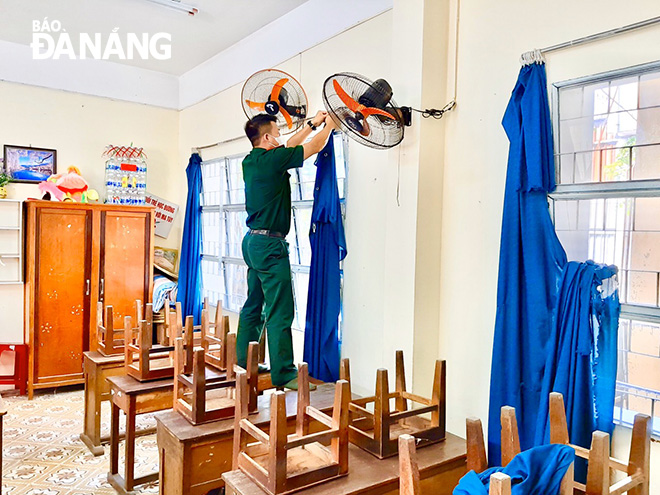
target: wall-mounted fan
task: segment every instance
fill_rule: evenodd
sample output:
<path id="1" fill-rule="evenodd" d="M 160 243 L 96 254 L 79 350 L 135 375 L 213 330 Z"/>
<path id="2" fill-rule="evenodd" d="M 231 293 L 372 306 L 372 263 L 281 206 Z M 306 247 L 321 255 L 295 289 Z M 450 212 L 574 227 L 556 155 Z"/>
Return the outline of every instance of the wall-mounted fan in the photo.
<path id="1" fill-rule="evenodd" d="M 283 134 L 287 134 L 296 130 L 304 123 L 308 106 L 306 94 L 298 81 L 287 73 L 274 69 L 267 69 L 254 73 L 244 84 L 241 95 L 243 109 L 248 118 L 261 114 L 277 116 L 277 124 Z"/>
<path id="2" fill-rule="evenodd" d="M 398 145 L 403 139 L 405 126 L 411 125 L 412 111 L 418 111 L 425 117 L 441 118 L 444 113 L 454 107 L 455 103 L 451 103 L 441 110 L 434 109 L 416 110 L 409 107 L 399 107 L 392 98 L 393 92 L 389 83 L 382 78 L 372 82 L 364 76 L 352 73 L 338 73 L 326 79 L 323 89 L 323 100 L 326 109 L 340 128 L 356 141 L 376 149 L 387 149 Z"/>

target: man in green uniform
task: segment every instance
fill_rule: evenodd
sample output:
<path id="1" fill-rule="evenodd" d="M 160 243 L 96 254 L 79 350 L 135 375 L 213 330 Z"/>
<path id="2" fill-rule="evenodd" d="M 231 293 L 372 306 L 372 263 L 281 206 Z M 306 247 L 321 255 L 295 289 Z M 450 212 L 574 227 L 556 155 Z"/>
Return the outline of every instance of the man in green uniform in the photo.
<path id="1" fill-rule="evenodd" d="M 237 337 L 237 360 L 239 366 L 246 367 L 248 346 L 250 342 L 259 340 L 263 325 L 262 312 L 266 323 L 272 382 L 274 386 L 297 389 L 297 371 L 294 365 L 291 327 L 295 311 L 289 257 L 288 244 L 285 239 L 290 230 L 291 210 L 291 194 L 289 169 L 303 167 L 303 161 L 323 149 L 330 133 L 336 127 L 333 120 L 324 112 L 319 112 L 302 129 L 288 140 L 286 147 L 279 143 L 280 133 L 274 116 L 259 115 L 246 122 L 245 131 L 253 146 L 252 150 L 242 163 L 249 231 L 243 240 L 242 247 L 243 256 L 247 266 L 248 297 L 241 311 Z M 308 142 L 302 144 L 312 131 L 325 122 L 325 127 Z"/>

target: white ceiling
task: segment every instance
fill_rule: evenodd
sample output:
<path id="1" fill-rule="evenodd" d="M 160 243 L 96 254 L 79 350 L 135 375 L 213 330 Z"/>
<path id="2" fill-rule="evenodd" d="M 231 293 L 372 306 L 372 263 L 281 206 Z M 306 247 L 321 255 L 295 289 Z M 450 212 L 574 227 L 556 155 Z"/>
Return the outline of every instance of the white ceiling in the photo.
<path id="1" fill-rule="evenodd" d="M 147 33 L 151 35 L 161 32 L 172 34 L 172 56 L 171 60 L 139 59 L 122 61 L 112 58 L 113 61 L 178 76 L 183 74 L 303 4 L 307 0 L 182 0 L 199 8 L 199 13 L 194 17 L 145 0 L 0 0 L 0 40 L 25 45 L 31 45 L 34 20 L 42 21 L 46 16 L 49 21 L 59 20 L 76 47 L 79 33 L 101 33 L 103 41 L 117 27 L 121 39 L 125 40 L 126 33 Z M 281 36 L 295 36 L 296 26 L 292 26 L 289 32 L 283 32 Z M 278 42 L 275 35 L 273 42 Z"/>

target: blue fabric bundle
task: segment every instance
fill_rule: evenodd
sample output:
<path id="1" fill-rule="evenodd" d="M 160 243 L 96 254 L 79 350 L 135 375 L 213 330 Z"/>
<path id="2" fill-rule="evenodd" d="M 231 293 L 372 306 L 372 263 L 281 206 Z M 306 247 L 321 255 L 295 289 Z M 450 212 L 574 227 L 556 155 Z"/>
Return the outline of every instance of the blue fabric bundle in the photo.
<path id="1" fill-rule="evenodd" d="M 564 445 L 546 445 L 533 448 L 516 455 L 506 467 L 495 467 L 478 474 L 473 471 L 468 472 L 459 482 L 458 486 L 453 490 L 453 495 L 488 495 L 490 475 L 497 472 L 501 472 L 511 477 L 511 495 L 558 495 L 562 479 L 575 458 L 575 453 L 572 447 Z"/>
<path id="2" fill-rule="evenodd" d="M 319 153 L 315 164 L 317 168 L 314 195 L 314 200 L 309 237 L 312 251 L 308 293 L 304 347 L 304 361 L 308 363 L 310 376 L 325 382 L 333 382 L 339 379 L 340 348 L 338 329 L 338 320 L 341 307 L 341 297 L 340 290 L 341 282 L 340 261 L 344 259 L 347 253 L 337 180 L 333 139 L 331 135 L 324 149 Z"/>

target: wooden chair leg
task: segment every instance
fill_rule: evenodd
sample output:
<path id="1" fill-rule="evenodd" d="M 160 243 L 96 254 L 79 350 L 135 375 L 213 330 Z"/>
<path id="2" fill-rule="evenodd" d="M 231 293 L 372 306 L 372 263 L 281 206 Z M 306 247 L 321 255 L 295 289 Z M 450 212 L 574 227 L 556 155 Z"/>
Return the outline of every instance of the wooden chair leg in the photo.
<path id="1" fill-rule="evenodd" d="M 287 438 L 286 411 L 285 392 L 278 391 L 271 395 L 271 413 L 270 430 L 269 435 L 270 437 L 268 469 L 268 479 L 271 493 L 279 493 L 283 492 L 286 484 L 287 472 L 286 450 Z"/>
<path id="2" fill-rule="evenodd" d="M 437 427 L 442 426 L 443 430 L 444 430 L 446 423 L 446 361 L 442 360 L 436 360 L 434 372 L 434 377 L 431 404 L 439 406 L 431 415 L 432 426 Z"/>
<path id="3" fill-rule="evenodd" d="M 406 391 L 405 374 L 403 350 L 397 350 L 395 356 L 396 367 L 395 368 L 395 391 L 399 394 L 396 399 L 395 400 L 395 407 L 396 411 L 407 411 L 407 400 L 403 397 L 400 394 Z"/>
<path id="4" fill-rule="evenodd" d="M 350 366 L 349 359 L 345 358 L 341 360 L 340 365 L 340 379 L 343 380 L 347 381 L 349 384 L 349 397 L 351 392 L 350 383 L 351 385 L 350 376 Z"/>
<path id="5" fill-rule="evenodd" d="M 515 413 L 515 409 L 509 406 L 505 406 L 501 408 L 501 441 L 502 465 L 505 466 L 521 451 L 516 417 Z"/>
<path id="6" fill-rule="evenodd" d="M 240 425 L 240 421 L 248 417 L 248 406 L 247 373 L 243 370 L 239 368 L 236 372 L 236 391 L 235 406 L 234 429 L 234 435 L 232 461 L 232 469 L 238 469 L 238 461 L 239 453 L 244 450 L 247 444 L 247 439 Z"/>
<path id="7" fill-rule="evenodd" d="M 419 470 L 416 455 L 415 439 L 412 435 L 403 434 L 398 438 L 399 464 L 399 477 L 400 481 L 399 490 L 399 495 L 421 495 Z"/>
<path id="8" fill-rule="evenodd" d="M 480 419 L 471 417 L 466 420 L 467 455 L 467 467 L 468 471 L 473 470 L 477 473 L 483 472 L 488 466 L 484 440 L 482 424 Z"/>
<path id="9" fill-rule="evenodd" d="M 375 395 L 374 416 L 374 439 L 378 445 L 383 445 L 385 440 L 389 440 L 389 418 L 390 412 L 389 393 L 388 374 L 387 370 L 382 368 L 377 370 L 376 391 Z"/>
<path id="10" fill-rule="evenodd" d="M 511 481 L 510 477 L 502 473 L 493 473 L 490 478 L 490 482 L 489 495 L 511 495 Z"/>
<path id="11" fill-rule="evenodd" d="M 331 439 L 331 446 L 333 457 L 339 463 L 339 475 L 348 474 L 348 456 L 349 434 L 349 404 L 351 399 L 350 395 L 348 382 L 344 380 L 339 380 L 335 386 L 335 399 L 332 418 L 333 424 L 333 428 L 339 429 L 339 436 Z"/>
<path id="12" fill-rule="evenodd" d="M 649 495 L 650 461 L 650 439 L 652 431 L 652 423 L 651 419 L 648 415 L 640 414 L 636 414 L 633 427 L 630 453 L 627 473 L 630 476 L 640 471 L 644 478 L 643 484 L 628 491 L 628 495 Z"/>
<path id="13" fill-rule="evenodd" d="M 306 409 L 310 404 L 309 378 L 308 371 L 308 367 L 307 363 L 300 363 L 298 367 L 298 381 L 297 404 L 296 431 L 296 435 L 300 437 L 308 434 L 309 419 L 306 413 Z"/>
<path id="14" fill-rule="evenodd" d="M 589 454 L 589 461 L 587 473 L 586 495 L 605 495 L 609 494 L 610 478 L 609 466 L 610 446 L 608 434 L 600 431 L 595 431 L 592 436 L 592 442 Z"/>

